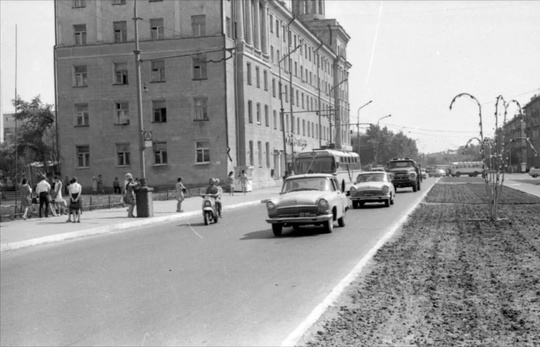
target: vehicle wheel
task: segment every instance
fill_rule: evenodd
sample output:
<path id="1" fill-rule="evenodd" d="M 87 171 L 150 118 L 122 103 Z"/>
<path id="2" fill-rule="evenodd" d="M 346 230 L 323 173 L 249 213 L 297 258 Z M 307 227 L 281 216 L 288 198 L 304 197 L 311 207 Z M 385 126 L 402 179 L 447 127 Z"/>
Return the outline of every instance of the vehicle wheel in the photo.
<path id="1" fill-rule="evenodd" d="M 456 177 L 460 177 L 461 173 L 459 172 L 458 171 L 455 175 Z"/>
<path id="2" fill-rule="evenodd" d="M 540 175 L 535 174 L 531 177 L 536 178 Z"/>
<path id="3" fill-rule="evenodd" d="M 345 214 L 343 214 L 341 218 L 338 219 L 338 223 L 339 227 L 344 227 L 346 225 L 345 220 Z"/>
<path id="4" fill-rule="evenodd" d="M 204 224 L 207 225 L 209 224 L 209 220 L 210 212 L 205 212 L 203 216 L 204 218 Z"/>
<path id="5" fill-rule="evenodd" d="M 394 205 L 394 197 L 391 197 L 390 202 L 391 205 Z"/>
<path id="6" fill-rule="evenodd" d="M 385 207 L 389 207 L 391 203 L 391 198 L 390 198 L 386 200 L 385 203 Z"/>
<path id="7" fill-rule="evenodd" d="M 331 219 L 327 221 L 323 224 L 323 226 L 325 233 L 332 233 L 333 231 L 333 219 Z"/>
<path id="8" fill-rule="evenodd" d="M 278 237 L 282 235 L 282 227 L 284 227 L 280 224 L 272 224 L 272 229 L 274 236 Z"/>
<path id="9" fill-rule="evenodd" d="M 412 189 L 413 187 L 413 192 L 417 192 L 417 185 L 415 185 L 417 184 L 413 185 Z"/>

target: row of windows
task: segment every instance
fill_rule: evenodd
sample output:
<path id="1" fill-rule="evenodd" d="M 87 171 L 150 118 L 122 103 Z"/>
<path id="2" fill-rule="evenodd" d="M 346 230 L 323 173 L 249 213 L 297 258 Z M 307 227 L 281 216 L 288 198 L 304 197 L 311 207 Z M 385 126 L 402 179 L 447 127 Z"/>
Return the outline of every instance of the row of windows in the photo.
<path id="1" fill-rule="evenodd" d="M 114 125 L 130 125 L 130 111 L 129 102 L 122 101 L 114 103 L 114 111 L 111 112 Z M 90 126 L 90 120 L 89 105 L 85 103 L 74 104 L 74 125 L 81 127 Z M 205 96 L 198 98 L 194 98 L 193 103 L 194 107 L 193 112 L 193 117 L 194 121 L 205 121 L 209 120 L 207 109 L 208 109 L 208 100 Z M 167 111 L 166 100 L 152 100 L 152 123 L 167 123 Z"/>
<path id="2" fill-rule="evenodd" d="M 205 54 L 198 54 L 192 57 L 192 80 L 200 80 L 207 79 L 207 62 Z M 128 62 L 114 62 L 112 68 L 113 84 L 118 85 L 127 85 L 129 80 L 128 75 Z M 165 60 L 150 60 L 150 82 L 166 82 L 166 69 Z M 88 87 L 88 69 L 87 65 L 77 65 L 73 67 L 73 87 Z"/>
<path id="3" fill-rule="evenodd" d="M 131 166 L 131 143 L 115 143 L 116 161 L 115 165 L 119 167 L 126 167 Z M 206 164 L 210 163 L 210 143 L 206 140 L 195 141 L 194 148 L 194 164 Z M 76 159 L 76 168 L 89 168 L 91 164 L 90 145 L 79 145 L 75 147 Z M 168 165 L 168 161 L 167 142 L 157 141 L 153 143 L 154 165 L 159 166 L 164 165 Z"/>
<path id="4" fill-rule="evenodd" d="M 165 40 L 165 27 L 163 18 L 154 18 L 149 20 L 149 31 L 151 40 Z M 206 35 L 206 15 L 193 15 L 191 17 L 192 37 L 201 37 Z M 113 24 L 113 28 L 114 42 L 117 43 L 128 42 L 127 27 L 127 21 L 115 21 Z M 75 45 L 87 45 L 87 28 L 86 24 L 73 24 L 74 42 Z"/>

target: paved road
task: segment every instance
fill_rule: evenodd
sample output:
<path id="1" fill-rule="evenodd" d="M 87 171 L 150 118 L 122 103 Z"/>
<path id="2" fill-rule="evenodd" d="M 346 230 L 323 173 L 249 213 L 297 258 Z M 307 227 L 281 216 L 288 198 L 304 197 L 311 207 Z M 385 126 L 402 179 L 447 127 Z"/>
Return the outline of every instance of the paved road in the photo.
<path id="1" fill-rule="evenodd" d="M 265 220 L 266 212 L 263 205 L 230 211 L 217 225 L 204 226 L 200 216 L 153 225 L 118 234 L 101 235 L 49 245 L 43 245 L 2 254 L 1 279 L 0 345 L 22 345 L 208 345 L 261 346 L 281 344 L 351 271 L 394 224 L 403 218 L 407 210 L 419 202 L 421 194 L 406 190 L 399 190 L 395 205 L 389 208 L 375 206 L 348 212 L 346 228 L 335 227 L 333 234 L 321 234 L 319 228 L 305 228 L 297 233 L 286 229 L 282 238 L 275 238 Z M 426 192 L 435 180 L 427 179 L 421 192 Z"/>

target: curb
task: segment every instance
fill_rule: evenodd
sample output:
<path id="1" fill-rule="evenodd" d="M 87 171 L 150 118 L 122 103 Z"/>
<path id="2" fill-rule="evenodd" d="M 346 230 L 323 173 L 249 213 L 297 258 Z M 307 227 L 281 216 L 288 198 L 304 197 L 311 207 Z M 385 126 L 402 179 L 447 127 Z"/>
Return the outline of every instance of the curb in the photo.
<path id="1" fill-rule="evenodd" d="M 0 253 L 43 244 L 59 242 L 67 240 L 102 234 L 121 231 L 125 231 L 129 229 L 145 226 L 152 224 L 178 220 L 200 215 L 201 211 L 194 211 L 181 214 L 173 214 L 161 217 L 155 217 L 105 226 L 95 228 L 48 236 L 10 243 L 0 244 Z M 223 211 L 231 210 L 244 207 L 257 205 L 261 203 L 259 199 L 256 201 L 252 201 L 240 203 L 226 207 L 224 207 Z"/>

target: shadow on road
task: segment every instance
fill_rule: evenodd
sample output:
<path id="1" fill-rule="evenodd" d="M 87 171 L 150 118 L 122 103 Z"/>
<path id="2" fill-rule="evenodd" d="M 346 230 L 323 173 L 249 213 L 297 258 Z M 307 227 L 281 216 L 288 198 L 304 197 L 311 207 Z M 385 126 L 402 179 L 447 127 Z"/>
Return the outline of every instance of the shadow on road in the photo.
<path id="1" fill-rule="evenodd" d="M 306 226 L 302 227 L 298 227 L 296 230 L 290 227 L 283 228 L 282 235 L 278 237 L 273 235 L 272 229 L 268 229 L 249 233 L 245 234 L 240 240 L 265 239 L 273 239 L 280 238 L 278 239 L 294 238 L 298 238 L 318 236 L 318 235 L 325 234 L 322 227 L 310 226 Z"/>

